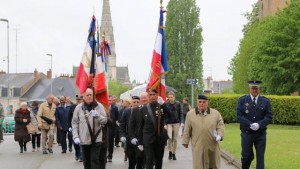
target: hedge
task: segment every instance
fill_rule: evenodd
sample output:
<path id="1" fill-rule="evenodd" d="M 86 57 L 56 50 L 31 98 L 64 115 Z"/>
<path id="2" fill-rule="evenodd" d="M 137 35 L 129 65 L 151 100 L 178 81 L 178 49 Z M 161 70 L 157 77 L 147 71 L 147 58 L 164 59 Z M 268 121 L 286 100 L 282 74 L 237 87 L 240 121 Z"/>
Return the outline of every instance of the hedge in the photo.
<path id="1" fill-rule="evenodd" d="M 265 96 L 270 99 L 273 114 L 273 118 L 272 123 L 277 124 L 300 125 L 300 97 L 298 96 L 280 96 L 268 95 L 270 96 Z M 221 113 L 225 123 L 229 123 L 236 122 L 236 107 L 238 99 L 241 95 L 231 94 L 233 95 L 216 95 L 212 94 L 208 96 L 209 98 L 209 106 L 212 108 L 216 109 Z"/>

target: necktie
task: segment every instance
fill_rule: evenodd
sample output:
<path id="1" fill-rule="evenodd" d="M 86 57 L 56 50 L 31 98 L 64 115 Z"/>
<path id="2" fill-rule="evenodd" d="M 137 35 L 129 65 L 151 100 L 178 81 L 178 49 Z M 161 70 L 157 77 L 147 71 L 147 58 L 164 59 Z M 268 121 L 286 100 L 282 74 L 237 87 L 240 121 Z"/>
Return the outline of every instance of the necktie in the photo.
<path id="1" fill-rule="evenodd" d="M 253 105 L 256 106 L 256 98 L 254 96 L 253 101 Z"/>

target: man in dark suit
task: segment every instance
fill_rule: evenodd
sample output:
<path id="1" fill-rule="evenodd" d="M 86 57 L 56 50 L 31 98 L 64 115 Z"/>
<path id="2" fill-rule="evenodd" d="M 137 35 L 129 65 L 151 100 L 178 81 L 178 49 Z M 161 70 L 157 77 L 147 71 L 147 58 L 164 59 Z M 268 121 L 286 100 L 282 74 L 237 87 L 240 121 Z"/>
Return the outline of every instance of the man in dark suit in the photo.
<path id="1" fill-rule="evenodd" d="M 71 151 L 72 153 L 72 141 L 73 143 L 72 134 L 70 130 L 69 132 L 69 124 L 70 106 L 67 105 L 65 96 L 61 96 L 60 99 L 60 106 L 57 107 L 55 113 L 56 118 L 56 122 L 57 130 L 59 130 L 61 135 L 61 139 L 62 153 L 66 153 L 67 148 L 66 135 L 68 135 L 68 139 L 69 143 L 68 145 L 70 153 Z"/>
<path id="2" fill-rule="evenodd" d="M 119 129 L 120 135 L 120 139 L 125 145 L 126 143 L 127 152 L 129 160 L 129 169 L 135 169 L 136 163 L 137 163 L 136 160 L 135 155 L 136 157 L 135 150 L 135 145 L 130 142 L 129 135 L 129 128 L 130 120 L 132 113 L 134 109 L 139 107 L 140 102 L 140 98 L 137 96 L 132 96 L 131 107 L 130 107 L 125 110 L 120 122 L 120 131 Z"/>
<path id="3" fill-rule="evenodd" d="M 138 138 L 138 134 L 139 130 L 141 115 L 141 108 L 145 106 L 149 103 L 148 93 L 146 92 L 142 92 L 140 95 L 140 106 L 136 108 L 134 108 L 131 114 L 129 125 L 129 138 L 132 145 L 134 145 L 135 156 L 136 160 L 136 169 L 142 169 L 145 159 L 144 161 L 145 156 L 144 155 L 144 151 L 140 151 L 142 150 L 138 149 L 137 144 L 139 142 L 137 138 Z"/>
<path id="4" fill-rule="evenodd" d="M 118 109 L 113 102 L 113 96 L 109 96 L 109 100 L 110 106 L 109 108 L 110 114 L 111 123 L 107 123 L 108 131 L 108 154 L 107 158 L 108 162 L 112 162 L 113 153 L 114 147 L 114 143 L 115 135 L 117 128 L 117 122 L 119 117 L 118 116 L 119 114 Z"/>
<path id="5" fill-rule="evenodd" d="M 158 91 L 155 89 L 148 91 L 150 103 L 145 106 L 141 108 L 141 115 L 139 131 L 138 138 L 138 148 L 145 151 L 146 161 L 145 166 L 146 164 L 146 169 L 153 169 L 154 164 L 155 162 L 155 169 L 162 169 L 162 162 L 166 140 L 168 139 L 167 132 L 164 128 L 164 118 L 167 117 L 171 118 L 171 113 L 164 102 L 162 98 L 158 96 Z"/>
<path id="6" fill-rule="evenodd" d="M 69 127 L 69 131 L 72 132 L 72 120 L 74 111 L 77 105 L 83 102 L 83 96 L 76 95 L 76 104 L 73 104 L 70 106 L 69 115 L 68 123 Z M 73 141 L 73 145 L 75 150 L 75 159 L 76 161 L 79 160 L 79 162 L 83 162 L 82 156 L 80 148 L 80 145 L 79 144 L 75 144 Z"/>
<path id="7" fill-rule="evenodd" d="M 241 135 L 242 151 L 242 159 L 241 157 L 242 165 L 242 169 L 249 169 L 252 161 L 254 159 L 253 146 L 254 144 L 256 151 L 257 162 L 256 169 L 264 169 L 264 156 L 266 145 L 266 134 L 267 126 L 272 120 L 272 114 L 270 102 L 268 98 L 259 95 L 260 91 L 260 85 L 261 81 L 249 81 L 249 88 L 250 94 L 243 96 L 239 98 L 236 110 L 237 115 L 237 119 L 240 124 Z"/>

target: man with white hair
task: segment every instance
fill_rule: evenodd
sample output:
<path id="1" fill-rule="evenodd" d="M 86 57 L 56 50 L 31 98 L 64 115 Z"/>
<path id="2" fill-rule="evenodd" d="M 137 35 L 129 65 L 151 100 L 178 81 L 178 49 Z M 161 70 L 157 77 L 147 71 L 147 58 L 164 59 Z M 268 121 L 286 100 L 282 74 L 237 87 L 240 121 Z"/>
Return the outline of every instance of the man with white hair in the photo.
<path id="1" fill-rule="evenodd" d="M 100 134 L 101 130 L 101 125 L 107 123 L 107 116 L 103 105 L 96 102 L 93 98 L 93 91 L 88 88 L 84 95 L 84 102 L 77 105 L 74 111 L 73 116 L 72 123 L 73 131 L 73 139 L 75 144 L 80 144 L 82 148 L 83 161 L 84 165 L 84 169 L 96 169 L 100 168 L 100 164 L 99 159 L 101 148 L 102 134 Z"/>
<path id="2" fill-rule="evenodd" d="M 53 95 L 49 95 L 47 98 L 47 101 L 41 104 L 38 111 L 38 117 L 37 115 L 38 121 L 38 126 L 41 130 L 42 136 L 42 144 L 43 154 L 48 154 L 47 150 L 50 152 L 48 153 L 53 153 L 52 147 L 54 138 L 54 133 L 55 119 L 55 115 L 56 105 L 53 103 L 54 97 Z M 48 144 L 48 148 L 46 148 L 46 141 L 47 137 L 49 141 Z M 48 136 L 49 134 L 49 138 Z"/>

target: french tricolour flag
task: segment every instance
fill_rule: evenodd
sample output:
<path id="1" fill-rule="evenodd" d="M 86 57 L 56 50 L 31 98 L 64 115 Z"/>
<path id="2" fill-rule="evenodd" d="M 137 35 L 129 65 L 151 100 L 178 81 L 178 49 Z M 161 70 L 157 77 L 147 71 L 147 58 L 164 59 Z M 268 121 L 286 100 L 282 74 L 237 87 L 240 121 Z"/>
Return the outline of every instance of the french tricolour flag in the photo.
<path id="1" fill-rule="evenodd" d="M 96 42 L 95 38 L 96 24 L 95 26 L 96 20 L 96 19 L 93 15 L 89 30 L 89 33 L 86 45 L 84 51 L 79 67 L 78 72 L 76 78 L 76 85 L 78 88 L 79 94 L 81 95 L 86 91 L 87 87 L 91 85 L 93 82 L 95 67 Z"/>
<path id="2" fill-rule="evenodd" d="M 163 13 L 164 13 L 163 9 L 161 7 L 160 14 L 159 27 L 154 48 L 152 61 L 151 66 L 151 73 L 149 81 L 147 87 L 147 89 L 156 89 L 159 93 L 160 96 L 165 100 L 166 100 L 166 89 L 165 74 L 167 73 L 168 69 L 168 64 L 167 57 L 165 40 L 164 33 L 164 17 Z"/>

